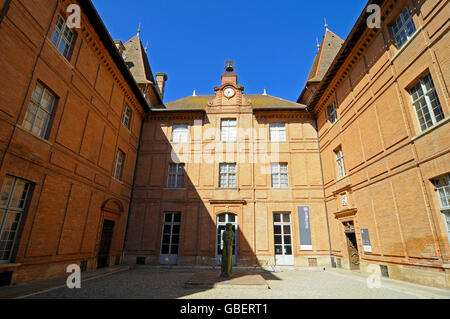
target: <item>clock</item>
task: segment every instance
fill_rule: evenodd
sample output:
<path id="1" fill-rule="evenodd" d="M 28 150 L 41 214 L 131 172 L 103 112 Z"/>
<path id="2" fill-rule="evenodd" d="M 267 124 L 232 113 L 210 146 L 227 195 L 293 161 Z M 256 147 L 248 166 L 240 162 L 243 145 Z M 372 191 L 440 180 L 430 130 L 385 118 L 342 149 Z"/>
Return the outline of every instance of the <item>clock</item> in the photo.
<path id="1" fill-rule="evenodd" d="M 234 97 L 235 93 L 235 90 L 233 88 L 229 87 L 230 88 L 226 88 L 224 91 L 225 98 L 226 96 L 229 99 L 233 97 Z"/>

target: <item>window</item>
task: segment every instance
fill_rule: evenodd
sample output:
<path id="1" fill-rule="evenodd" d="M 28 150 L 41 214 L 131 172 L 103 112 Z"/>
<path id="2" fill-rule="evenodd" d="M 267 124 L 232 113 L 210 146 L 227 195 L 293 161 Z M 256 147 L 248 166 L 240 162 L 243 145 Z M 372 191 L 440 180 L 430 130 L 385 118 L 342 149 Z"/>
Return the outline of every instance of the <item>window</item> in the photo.
<path id="1" fill-rule="evenodd" d="M 48 128 L 51 121 L 52 116 L 56 98 L 51 92 L 38 82 L 33 92 L 29 106 L 23 122 L 23 127 L 27 130 L 40 137 L 46 138 L 48 132 Z"/>
<path id="2" fill-rule="evenodd" d="M 335 152 L 336 159 L 338 172 L 338 178 L 344 178 L 346 175 L 345 169 L 344 160 L 343 154 L 342 147 L 339 147 Z"/>
<path id="3" fill-rule="evenodd" d="M 188 125 L 174 125 L 173 127 L 172 138 L 172 142 L 175 143 L 187 143 L 188 141 Z"/>
<path id="4" fill-rule="evenodd" d="M 436 189 L 438 196 L 440 204 L 440 207 L 442 211 L 449 211 L 450 213 L 450 174 L 441 177 L 434 180 L 433 179 L 433 183 Z"/>
<path id="5" fill-rule="evenodd" d="M 127 129 L 130 129 L 131 120 L 132 112 L 128 105 L 125 105 L 123 116 L 122 123 Z"/>
<path id="6" fill-rule="evenodd" d="M 333 124 L 337 122 L 338 119 L 337 114 L 336 103 L 334 103 L 327 108 L 327 113 L 329 121 Z"/>
<path id="7" fill-rule="evenodd" d="M 408 6 L 406 6 L 392 26 L 392 30 L 395 41 L 398 49 L 400 49 L 412 36 L 415 33 L 416 29 Z"/>
<path id="8" fill-rule="evenodd" d="M 6 176 L 0 195 L 0 263 L 6 263 L 10 261 L 12 256 L 11 255 L 20 223 L 23 215 L 30 190 L 30 183 L 26 181 L 10 176 Z"/>
<path id="9" fill-rule="evenodd" d="M 125 153 L 119 149 L 117 153 L 115 166 L 114 173 L 114 178 L 120 181 L 121 180 L 122 180 L 123 169 L 125 160 Z"/>
<path id="10" fill-rule="evenodd" d="M 361 233 L 362 237 L 363 245 L 364 252 L 372 253 L 372 246 L 370 240 L 369 230 L 367 229 L 361 229 Z"/>
<path id="11" fill-rule="evenodd" d="M 162 264 L 169 264 L 173 265 L 177 264 L 178 258 L 180 238 L 181 228 L 181 213 L 175 212 L 165 213 L 164 219 L 162 235 L 160 262 Z"/>
<path id="12" fill-rule="evenodd" d="M 286 142 L 286 127 L 284 123 L 272 123 L 274 124 L 270 124 L 270 140 L 273 142 Z"/>
<path id="13" fill-rule="evenodd" d="M 272 188 L 287 188 L 289 187 L 288 174 L 288 166 L 289 165 L 285 164 L 275 163 L 277 164 L 272 164 L 271 168 L 272 174 Z"/>
<path id="14" fill-rule="evenodd" d="M 66 59 L 69 59 L 69 55 L 71 50 L 72 43 L 74 39 L 74 34 L 67 25 L 64 19 L 60 16 L 59 16 L 54 29 L 53 33 L 51 37 L 51 41 Z"/>
<path id="15" fill-rule="evenodd" d="M 221 121 L 221 141 L 224 142 L 236 142 L 237 136 L 237 123 L 236 119 L 225 119 Z"/>
<path id="16" fill-rule="evenodd" d="M 442 108 L 435 89 L 434 83 L 432 79 L 430 73 L 421 79 L 420 79 L 418 83 L 412 87 L 409 91 L 411 95 L 413 105 L 415 109 L 421 130 L 423 131 L 433 126 L 444 119 L 444 116 Z"/>
<path id="17" fill-rule="evenodd" d="M 293 256 L 293 248 L 291 226 L 291 217 L 290 213 L 274 213 L 274 232 L 275 256 Z M 277 264 L 294 264 L 292 263 L 283 263 L 282 258 L 277 258 Z"/>
<path id="18" fill-rule="evenodd" d="M 184 183 L 185 165 L 183 164 L 170 164 L 169 168 L 168 179 L 168 188 L 182 188 L 184 187 Z"/>
<path id="19" fill-rule="evenodd" d="M 228 164 L 224 163 L 226 164 L 220 164 L 220 188 L 235 188 L 237 187 L 236 182 L 236 164 Z"/>

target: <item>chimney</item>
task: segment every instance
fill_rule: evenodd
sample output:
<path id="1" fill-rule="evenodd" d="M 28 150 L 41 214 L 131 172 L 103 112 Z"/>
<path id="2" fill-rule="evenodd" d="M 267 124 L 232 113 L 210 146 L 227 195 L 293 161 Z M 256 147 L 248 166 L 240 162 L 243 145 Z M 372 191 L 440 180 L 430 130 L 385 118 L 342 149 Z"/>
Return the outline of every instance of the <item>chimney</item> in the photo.
<path id="1" fill-rule="evenodd" d="M 156 79 L 157 85 L 159 89 L 161 95 L 161 99 L 163 99 L 164 98 L 165 84 L 168 79 L 168 78 L 167 74 L 163 73 L 156 73 Z"/>
<path id="2" fill-rule="evenodd" d="M 121 40 L 115 40 L 114 43 L 119 52 L 119 54 L 123 57 L 125 49 L 126 49 L 123 44 Z"/>

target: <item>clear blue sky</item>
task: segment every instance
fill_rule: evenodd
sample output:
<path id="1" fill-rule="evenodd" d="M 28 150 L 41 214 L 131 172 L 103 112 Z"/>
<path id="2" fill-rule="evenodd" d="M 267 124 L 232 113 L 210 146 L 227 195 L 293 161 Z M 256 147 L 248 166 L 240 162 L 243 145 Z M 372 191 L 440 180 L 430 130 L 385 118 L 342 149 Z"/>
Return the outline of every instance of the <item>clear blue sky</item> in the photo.
<path id="1" fill-rule="evenodd" d="M 148 54 L 153 72 L 163 72 L 169 75 L 164 102 L 168 102 L 192 95 L 194 89 L 199 94 L 214 94 L 214 87 L 220 84 L 220 78 L 226 60 L 235 60 L 239 84 L 245 86 L 245 93 L 252 94 L 263 93 L 264 88 L 271 95 L 290 100 L 296 101 L 301 92 L 317 51 L 316 37 L 321 41 L 325 32 L 324 21 L 325 16 L 330 29 L 345 40 L 350 31 L 366 4 L 366 0 L 347 0 L 343 1 L 329 0 L 314 1 L 292 0 L 152 0 L 92 0 L 113 39 L 125 42 L 135 35 L 141 21 L 141 36 L 144 47 L 148 41 Z"/>

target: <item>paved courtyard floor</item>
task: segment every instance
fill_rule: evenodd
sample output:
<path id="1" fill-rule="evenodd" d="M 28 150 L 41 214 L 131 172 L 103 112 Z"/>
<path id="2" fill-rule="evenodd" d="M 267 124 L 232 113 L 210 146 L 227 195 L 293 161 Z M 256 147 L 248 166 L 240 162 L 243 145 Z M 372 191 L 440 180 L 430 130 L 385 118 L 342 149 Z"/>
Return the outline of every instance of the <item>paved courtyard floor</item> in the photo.
<path id="1" fill-rule="evenodd" d="M 201 270 L 189 269 L 169 269 L 145 267 L 126 270 L 97 278 L 82 281 L 81 289 L 58 288 L 25 297 L 31 299 L 190 299 L 414 299 L 439 298 L 450 298 L 450 290 L 430 288 L 391 280 L 382 282 L 381 288 L 368 288 L 366 276 L 332 270 L 321 271 L 307 270 L 289 270 L 278 272 L 264 272 L 260 275 L 265 279 L 270 289 L 249 286 L 244 288 L 223 288 L 187 287 L 186 284 Z"/>

